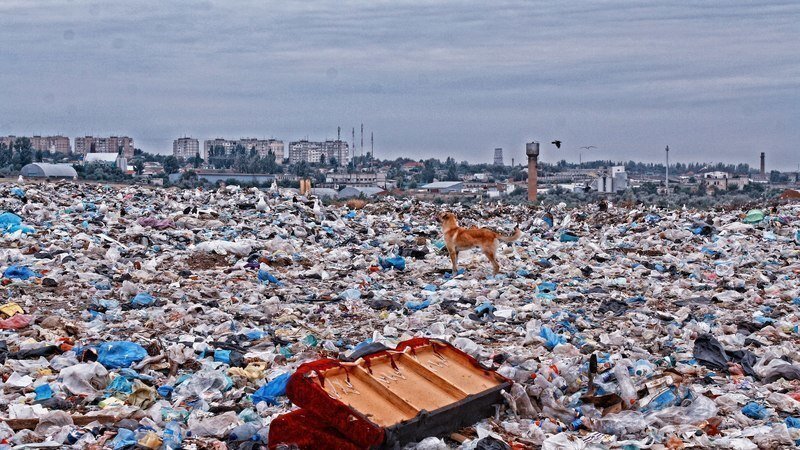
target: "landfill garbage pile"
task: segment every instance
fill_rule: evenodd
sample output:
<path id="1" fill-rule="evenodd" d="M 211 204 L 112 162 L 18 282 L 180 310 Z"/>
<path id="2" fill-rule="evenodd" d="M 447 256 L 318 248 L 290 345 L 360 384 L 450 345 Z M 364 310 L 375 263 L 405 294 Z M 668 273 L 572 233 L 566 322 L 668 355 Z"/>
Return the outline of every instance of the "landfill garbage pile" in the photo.
<path id="1" fill-rule="evenodd" d="M 270 421 L 294 408 L 285 397 L 287 378 L 301 363 L 324 357 L 343 358 L 378 342 L 389 347 L 416 336 L 443 339 L 515 382 L 495 416 L 449 436 L 431 436 L 414 446 L 419 449 L 598 448 L 791 448 L 800 441 L 800 207 L 789 205 L 754 211 L 708 212 L 588 206 L 571 210 L 558 206 L 547 212 L 527 206 L 489 205 L 451 208 L 463 226 L 485 226 L 506 233 L 519 223 L 523 238 L 498 250 L 502 274 L 495 276 L 480 250 L 461 252 L 459 272 L 453 275 L 435 216 L 443 206 L 389 198 L 356 207 L 328 206 L 288 191 L 247 189 L 231 186 L 210 191 L 63 183 L 21 184 L 0 184 L 0 269 L 4 294 L 0 308 L 0 448 L 30 445 L 83 448 L 266 448 Z"/>

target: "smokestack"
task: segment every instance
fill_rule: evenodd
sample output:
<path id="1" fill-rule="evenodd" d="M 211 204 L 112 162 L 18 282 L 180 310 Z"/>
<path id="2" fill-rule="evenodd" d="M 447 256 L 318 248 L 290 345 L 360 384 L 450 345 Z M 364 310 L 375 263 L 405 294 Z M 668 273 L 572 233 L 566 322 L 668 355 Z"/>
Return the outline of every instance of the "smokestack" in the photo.
<path id="1" fill-rule="evenodd" d="M 528 158 L 528 201 L 537 201 L 538 181 L 537 170 L 539 151 L 539 143 L 534 141 L 526 144 L 526 154 Z"/>
<path id="2" fill-rule="evenodd" d="M 761 152 L 760 157 L 760 173 L 762 176 L 766 175 L 765 170 L 765 152 Z"/>

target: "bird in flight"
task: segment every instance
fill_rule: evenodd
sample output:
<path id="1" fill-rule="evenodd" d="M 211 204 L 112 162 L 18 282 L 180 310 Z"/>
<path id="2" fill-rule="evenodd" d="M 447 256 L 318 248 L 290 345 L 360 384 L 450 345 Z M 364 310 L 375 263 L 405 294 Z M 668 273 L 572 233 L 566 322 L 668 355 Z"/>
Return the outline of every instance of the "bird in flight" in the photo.
<path id="1" fill-rule="evenodd" d="M 582 149 L 588 149 L 586 150 L 590 149 L 597 148 L 596 146 L 591 146 L 592 145 L 588 146 L 579 147 Z"/>
<path id="2" fill-rule="evenodd" d="M 550 143 L 554 144 L 559 150 L 562 142 L 559 140 L 555 140 Z"/>

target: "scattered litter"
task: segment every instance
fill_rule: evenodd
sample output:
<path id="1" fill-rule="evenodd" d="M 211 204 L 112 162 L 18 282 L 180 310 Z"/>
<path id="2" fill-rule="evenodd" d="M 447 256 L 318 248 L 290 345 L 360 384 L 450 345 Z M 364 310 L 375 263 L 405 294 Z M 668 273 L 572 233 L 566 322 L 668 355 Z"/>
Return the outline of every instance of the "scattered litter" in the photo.
<path id="1" fill-rule="evenodd" d="M 480 250 L 461 251 L 459 272 L 453 275 L 436 216 L 444 206 L 388 197 L 377 201 L 326 205 L 288 189 L 265 191 L 253 188 L 186 189 L 41 182 L 0 185 L 0 265 L 3 298 L 0 309 L 0 440 L 9 446 L 96 448 L 257 448 L 270 445 L 270 436 L 296 440 L 299 448 L 353 448 L 353 430 L 361 430 L 363 438 L 386 436 L 397 411 L 404 421 L 447 404 L 453 417 L 440 429 L 429 429 L 404 442 L 413 448 L 504 450 L 511 448 L 788 448 L 800 441 L 800 205 L 756 204 L 737 210 L 705 211 L 586 205 L 571 210 L 560 204 L 546 212 L 529 205 L 449 205 L 464 224 L 508 231 L 518 222 L 523 236 L 513 245 L 500 244 L 497 253 L 503 272 L 494 277 Z M 473 358 L 481 372 L 509 380 L 476 417 L 459 399 L 488 385 L 433 383 Z M 327 399 L 352 400 L 376 392 L 380 407 L 351 421 L 347 402 L 313 406 L 320 399 L 293 384 L 298 372 L 324 390 Z M 442 340 L 437 353 L 397 345 L 421 339 Z M 322 360 L 331 366 L 305 371 Z"/>

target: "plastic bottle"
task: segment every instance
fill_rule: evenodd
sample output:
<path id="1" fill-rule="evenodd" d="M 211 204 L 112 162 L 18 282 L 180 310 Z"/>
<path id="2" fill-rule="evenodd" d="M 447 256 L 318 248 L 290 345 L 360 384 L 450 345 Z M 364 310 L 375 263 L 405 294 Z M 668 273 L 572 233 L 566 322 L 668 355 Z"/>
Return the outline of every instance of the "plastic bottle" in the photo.
<path id="1" fill-rule="evenodd" d="M 635 404 L 638 399 L 637 391 L 630 377 L 627 365 L 621 361 L 614 366 L 613 372 L 617 380 L 620 390 L 620 395 L 624 402 L 626 407 L 628 408 Z"/>
<path id="2" fill-rule="evenodd" d="M 181 448 L 181 444 L 183 440 L 183 432 L 180 425 L 177 421 L 170 421 L 165 428 L 163 435 L 163 445 L 165 449 L 172 450 Z"/>
<path id="3" fill-rule="evenodd" d="M 648 361 L 643 359 L 640 359 L 635 362 L 633 367 L 634 373 L 637 377 L 650 377 L 654 372 L 654 368 L 652 364 Z"/>
<path id="4" fill-rule="evenodd" d="M 674 406 L 677 400 L 676 389 L 673 387 L 663 391 L 663 392 L 658 395 L 647 405 L 646 410 L 649 411 L 655 411 L 663 409 L 670 406 Z"/>
<path id="5" fill-rule="evenodd" d="M 545 389 L 540 396 L 540 401 L 542 404 L 542 412 L 545 417 L 556 418 L 562 422 L 568 424 L 572 422 L 576 417 L 575 412 L 570 410 L 558 402 L 555 398 L 551 389 Z"/>
<path id="6" fill-rule="evenodd" d="M 253 423 L 245 423 L 234 428 L 230 433 L 228 437 L 229 441 L 243 441 L 251 439 L 258 431 L 259 428 Z"/>

